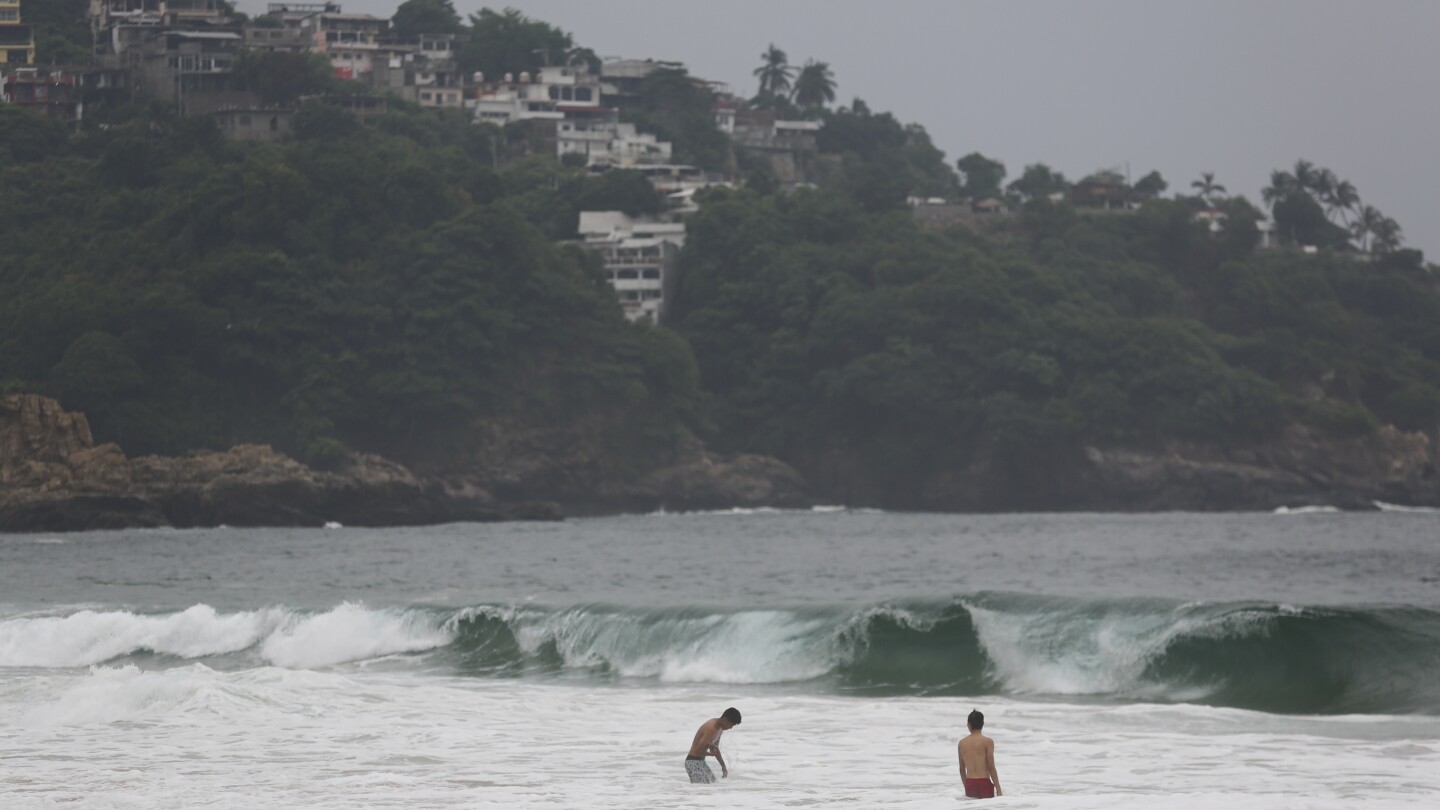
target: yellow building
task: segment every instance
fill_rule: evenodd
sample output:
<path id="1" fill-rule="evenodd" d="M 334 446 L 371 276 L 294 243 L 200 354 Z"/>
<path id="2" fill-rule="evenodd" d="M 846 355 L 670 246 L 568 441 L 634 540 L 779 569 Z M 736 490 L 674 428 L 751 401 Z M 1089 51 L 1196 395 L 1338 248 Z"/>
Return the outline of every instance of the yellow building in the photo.
<path id="1" fill-rule="evenodd" d="M 32 27 L 23 24 L 21 17 L 21 0 L 0 0 L 0 67 L 11 65 L 29 65 L 35 62 L 35 48 Z"/>

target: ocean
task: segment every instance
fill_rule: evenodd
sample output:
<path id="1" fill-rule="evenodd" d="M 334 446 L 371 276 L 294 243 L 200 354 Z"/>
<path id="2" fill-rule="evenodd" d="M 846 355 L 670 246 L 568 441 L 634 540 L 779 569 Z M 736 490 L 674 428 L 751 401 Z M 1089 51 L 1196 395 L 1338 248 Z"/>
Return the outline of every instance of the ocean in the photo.
<path id="1" fill-rule="evenodd" d="M 0 536 L 0 808 L 952 808 L 965 805 L 954 752 L 970 709 L 985 711 L 1005 795 L 993 804 L 1019 808 L 1245 808 L 1432 807 L 1440 796 L 1440 515 L 1428 512 L 1090 515 L 933 515 L 825 508 L 621 516 L 550 523 L 467 524 L 399 529 L 213 529 Z M 697 726 L 732 705 L 745 720 L 721 740 L 733 773 L 715 786 L 690 786 L 681 763 Z"/>

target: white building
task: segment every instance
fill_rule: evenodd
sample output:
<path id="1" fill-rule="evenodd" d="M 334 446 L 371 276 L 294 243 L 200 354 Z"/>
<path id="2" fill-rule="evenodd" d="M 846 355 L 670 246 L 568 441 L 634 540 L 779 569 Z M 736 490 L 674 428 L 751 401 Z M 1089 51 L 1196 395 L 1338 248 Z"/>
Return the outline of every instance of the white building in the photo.
<path id="1" fill-rule="evenodd" d="M 607 275 L 629 320 L 659 323 L 664 316 L 666 300 L 674 294 L 675 260 L 685 240 L 684 223 L 633 217 L 618 211 L 581 211 L 579 231 L 585 245 L 601 254 Z"/>

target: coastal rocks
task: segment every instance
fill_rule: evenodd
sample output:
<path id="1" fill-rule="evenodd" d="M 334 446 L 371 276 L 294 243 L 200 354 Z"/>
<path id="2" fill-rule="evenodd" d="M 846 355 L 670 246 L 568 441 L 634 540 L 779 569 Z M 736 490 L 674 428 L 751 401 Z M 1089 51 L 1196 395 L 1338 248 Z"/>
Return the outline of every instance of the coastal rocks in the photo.
<path id="1" fill-rule="evenodd" d="M 1435 443 L 1423 432 L 1405 432 L 1388 425 L 1367 436 L 1348 439 L 1326 438 L 1300 426 L 1292 426 L 1280 439 L 1252 447 L 1226 450 L 1196 445 L 1173 445 L 1160 452 L 1086 449 L 1087 468 L 1073 483 L 1072 495 L 1083 508 L 1138 510 L 1239 510 L 1322 505 L 1350 509 L 1374 509 L 1377 502 L 1419 506 L 1440 507 L 1440 480 Z"/>
<path id="2" fill-rule="evenodd" d="M 164 526 L 255 526 L 276 525 L 321 526 L 328 522 L 368 526 L 518 519 L 559 519 L 559 509 L 545 504 L 499 505 L 481 493 L 457 494 L 418 477 L 402 466 L 376 456 L 355 454 L 341 470 L 319 472 L 269 447 L 243 444 L 224 452 L 204 452 L 177 458 L 149 456 L 130 460 L 113 444 L 95 446 L 84 415 L 64 412 L 54 400 L 34 395 L 0 395 L 0 531 L 57 531 Z"/>
<path id="3" fill-rule="evenodd" d="M 565 514 L 578 515 L 665 510 L 682 511 L 729 508 L 798 507 L 811 504 L 804 479 L 794 468 L 772 457 L 744 454 L 724 457 L 707 451 L 699 440 L 688 436 L 677 441 L 660 460 L 615 440 L 625 433 L 604 418 L 585 422 L 570 422 L 561 426 L 493 421 L 474 425 L 462 450 L 430 468 L 453 491 L 482 491 L 506 500 L 556 503 Z"/>
<path id="4" fill-rule="evenodd" d="M 664 468 L 644 478 L 637 494 L 649 493 L 661 508 L 679 511 L 768 506 L 775 507 L 796 507 L 809 504 L 805 482 L 793 468 L 772 457 L 744 454 L 731 457 L 721 457 L 706 453 L 687 463 Z"/>

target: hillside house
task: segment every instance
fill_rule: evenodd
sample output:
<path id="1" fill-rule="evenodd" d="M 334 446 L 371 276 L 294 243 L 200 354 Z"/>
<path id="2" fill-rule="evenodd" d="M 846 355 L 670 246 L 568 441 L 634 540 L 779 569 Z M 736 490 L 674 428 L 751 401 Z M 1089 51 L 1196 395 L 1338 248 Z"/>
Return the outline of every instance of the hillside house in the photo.
<path id="1" fill-rule="evenodd" d="M 664 317 L 666 301 L 673 297 L 675 286 L 675 262 L 686 236 L 684 223 L 630 216 L 618 211 L 586 211 L 580 213 L 579 231 L 585 246 L 599 252 L 607 275 L 628 320 L 660 323 Z"/>
<path id="2" fill-rule="evenodd" d="M 247 141 L 275 141 L 288 136 L 292 132 L 294 113 L 293 109 L 273 107 L 238 107 L 219 110 L 214 113 L 218 127 L 223 135 L 232 140 Z"/>
<path id="3" fill-rule="evenodd" d="M 0 0 L 0 66 L 28 66 L 35 62 L 35 45 L 32 27 L 23 23 L 20 0 Z"/>
<path id="4" fill-rule="evenodd" d="M 83 114 L 83 107 L 79 77 L 74 74 L 59 70 L 49 70 L 33 67 L 11 68 L 0 80 L 0 95 L 6 102 L 26 108 L 52 119 L 71 125 L 79 124 Z"/>
<path id="5" fill-rule="evenodd" d="M 1133 210 L 1136 206 L 1135 194 L 1123 177 L 1117 173 L 1107 171 L 1092 175 L 1074 184 L 1068 191 L 1068 200 L 1075 206 L 1085 208 L 1114 211 Z"/>

